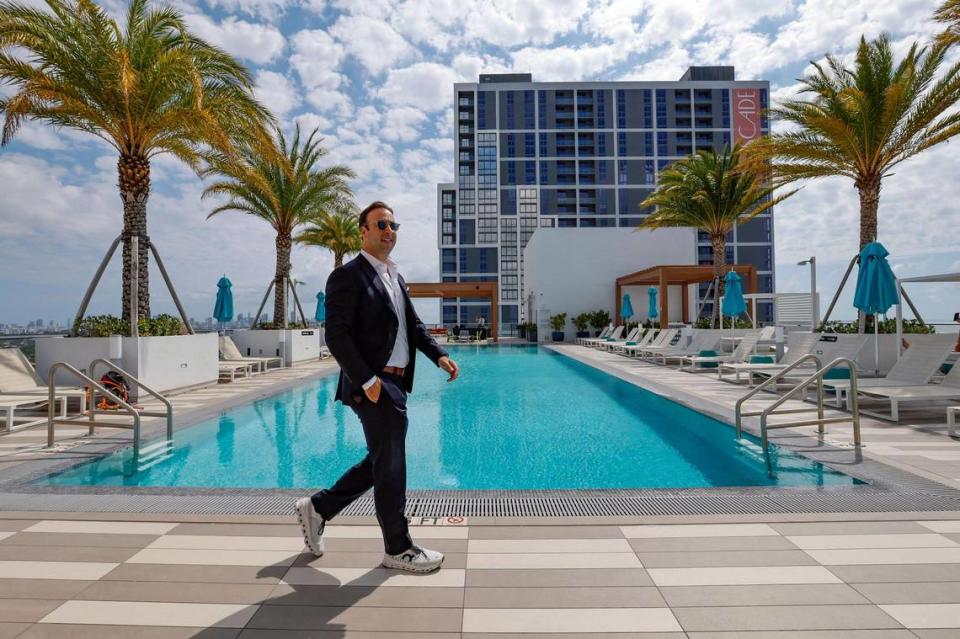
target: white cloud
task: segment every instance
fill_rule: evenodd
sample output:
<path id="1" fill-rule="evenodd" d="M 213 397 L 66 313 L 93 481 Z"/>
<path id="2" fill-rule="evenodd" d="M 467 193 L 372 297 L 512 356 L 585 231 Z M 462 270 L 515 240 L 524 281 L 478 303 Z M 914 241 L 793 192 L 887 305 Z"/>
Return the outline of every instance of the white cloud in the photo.
<path id="1" fill-rule="evenodd" d="M 332 38 L 329 34 L 322 30 L 303 30 L 296 33 L 292 39 L 294 53 L 290 58 L 290 63 L 297 72 L 303 85 L 309 89 L 321 87 L 327 89 L 336 89 L 344 82 L 344 76 L 337 71 L 345 55 L 343 47 Z"/>
<path id="2" fill-rule="evenodd" d="M 390 71 L 385 82 L 376 95 L 389 104 L 413 106 L 429 112 L 438 111 L 448 107 L 452 104 L 453 84 L 457 79 L 453 70 L 446 66 L 434 63 L 424 62 L 404 68 Z"/>
<path id="3" fill-rule="evenodd" d="M 209 16 L 198 14 L 189 14 L 187 18 L 188 24 L 195 34 L 234 55 L 251 61 L 256 64 L 265 64 L 273 61 L 283 52 L 286 42 L 284 37 L 275 26 L 248 22 L 229 17 L 218 23 L 212 20 Z"/>
<path id="4" fill-rule="evenodd" d="M 427 116 L 420 110 L 410 107 L 394 107 L 385 112 L 383 120 L 383 127 L 380 131 L 380 135 L 385 139 L 391 141 L 410 142 L 416 140 L 420 135 L 420 127 L 427 120 Z"/>
<path id="5" fill-rule="evenodd" d="M 221 8 L 229 13 L 241 13 L 253 16 L 259 16 L 271 19 L 275 19 L 283 15 L 286 9 L 295 4 L 287 0 L 205 0 L 206 4 L 215 8 Z"/>
<path id="6" fill-rule="evenodd" d="M 531 72 L 537 81 L 585 80 L 596 79 L 601 73 L 622 59 L 622 52 L 612 45 L 601 45 L 576 48 L 563 46 L 548 48 L 525 48 L 513 53 L 513 68 L 520 72 Z"/>
<path id="7" fill-rule="evenodd" d="M 475 0 L 463 7 L 465 37 L 469 40 L 476 40 L 503 47 L 509 47 L 527 44 L 548 44 L 560 36 L 575 31 L 581 19 L 589 9 L 588 0 L 529 0 L 522 2 L 507 0 Z"/>
<path id="8" fill-rule="evenodd" d="M 378 74 L 387 69 L 402 65 L 416 55 L 415 49 L 385 21 L 365 16 L 343 16 L 328 30 L 343 46 L 346 51 L 355 58 L 372 74 Z"/>
<path id="9" fill-rule="evenodd" d="M 331 121 L 323 116 L 315 113 L 305 113 L 299 115 L 294 118 L 294 122 L 299 125 L 303 133 L 308 133 L 316 129 L 322 133 L 332 129 L 333 125 Z"/>
<path id="10" fill-rule="evenodd" d="M 255 96 L 264 104 L 278 117 L 282 117 L 301 104 L 301 99 L 298 90 L 290 79 L 280 73 L 260 70 L 256 76 Z"/>
<path id="11" fill-rule="evenodd" d="M 434 138 L 421 140 L 420 145 L 438 153 L 452 153 L 454 149 L 454 141 L 448 137 L 444 137 L 440 138 Z"/>

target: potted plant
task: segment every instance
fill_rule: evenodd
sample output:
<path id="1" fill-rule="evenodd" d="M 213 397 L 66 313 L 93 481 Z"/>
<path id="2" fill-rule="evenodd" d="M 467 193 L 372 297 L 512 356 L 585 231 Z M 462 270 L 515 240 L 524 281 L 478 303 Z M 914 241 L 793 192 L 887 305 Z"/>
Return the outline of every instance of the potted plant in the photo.
<path id="1" fill-rule="evenodd" d="M 520 338 L 525 340 L 527 328 L 527 323 L 518 323 L 517 327 L 519 339 Z"/>
<path id="2" fill-rule="evenodd" d="M 526 330 L 527 340 L 531 342 L 537 342 L 537 323 L 530 322 L 526 324 Z"/>
<path id="3" fill-rule="evenodd" d="M 587 328 L 591 318 L 591 313 L 582 313 L 573 317 L 571 320 L 577 330 L 576 335 L 577 338 L 585 338 L 591 336 Z"/>
<path id="4" fill-rule="evenodd" d="M 608 311 L 604 310 L 599 310 L 590 314 L 589 325 L 595 329 L 595 337 L 599 335 L 602 330 L 610 324 L 610 316 Z"/>
<path id="5" fill-rule="evenodd" d="M 552 337 L 553 341 L 558 342 L 563 341 L 565 337 L 566 313 L 562 313 L 551 316 L 549 320 L 552 330 Z"/>

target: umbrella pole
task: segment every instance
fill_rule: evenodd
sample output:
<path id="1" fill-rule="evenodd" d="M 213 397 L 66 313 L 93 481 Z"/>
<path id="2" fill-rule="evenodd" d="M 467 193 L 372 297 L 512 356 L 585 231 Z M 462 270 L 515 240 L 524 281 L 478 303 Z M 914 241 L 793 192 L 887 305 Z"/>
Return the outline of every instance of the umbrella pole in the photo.
<path id="1" fill-rule="evenodd" d="M 880 351 L 879 347 L 878 318 L 876 314 L 873 315 L 874 321 L 875 343 L 875 376 L 879 378 L 879 357 Z"/>

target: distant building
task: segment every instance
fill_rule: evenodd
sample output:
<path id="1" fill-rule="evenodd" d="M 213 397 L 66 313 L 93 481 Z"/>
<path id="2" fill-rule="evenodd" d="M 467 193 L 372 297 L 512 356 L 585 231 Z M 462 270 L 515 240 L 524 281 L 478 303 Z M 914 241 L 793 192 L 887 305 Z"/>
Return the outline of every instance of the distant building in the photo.
<path id="1" fill-rule="evenodd" d="M 501 324 L 504 330 L 526 319 L 523 250 L 538 227 L 577 228 L 617 227 L 629 234 L 651 211 L 639 206 L 654 190 L 658 174 L 671 163 L 700 149 L 720 150 L 726 145 L 751 140 L 769 131 L 768 123 L 762 112 L 768 105 L 769 83 L 764 81 L 735 82 L 733 67 L 691 67 L 679 81 L 617 82 L 534 82 L 531 74 L 482 74 L 477 83 L 455 83 L 455 182 L 438 184 L 438 239 L 441 281 L 498 281 Z M 759 271 L 759 292 L 774 292 L 773 216 L 769 212 L 736 228 L 727 246 L 727 261 L 753 264 Z M 489 322 L 490 303 L 476 300 L 449 298 L 441 300 L 442 324 L 472 323 L 481 315 Z M 712 249 L 707 236 L 701 232 L 694 241 L 695 262 L 712 264 Z M 759 303 L 758 320 L 772 321 L 772 305 Z M 577 260 L 577 244 L 570 244 L 567 258 Z M 710 303 L 702 311 L 711 313 Z"/>

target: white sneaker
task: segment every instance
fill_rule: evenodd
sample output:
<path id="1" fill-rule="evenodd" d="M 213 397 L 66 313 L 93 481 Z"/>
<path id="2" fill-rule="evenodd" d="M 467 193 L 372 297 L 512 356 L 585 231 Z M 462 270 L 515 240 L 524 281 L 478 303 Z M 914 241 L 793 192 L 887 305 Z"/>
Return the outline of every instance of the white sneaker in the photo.
<path id="1" fill-rule="evenodd" d="M 407 550 L 397 555 L 385 554 L 381 565 L 386 568 L 396 569 L 416 573 L 427 573 L 439 569 L 444 559 L 444 555 L 440 552 L 423 548 L 414 545 Z"/>
<path id="2" fill-rule="evenodd" d="M 296 501 L 295 508 L 301 528 L 306 547 L 317 557 L 321 557 L 324 552 L 324 544 L 322 537 L 325 525 L 325 520 L 318 514 L 314 508 L 310 498 L 301 498 Z"/>

